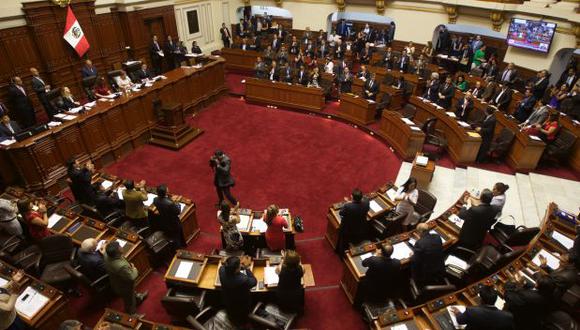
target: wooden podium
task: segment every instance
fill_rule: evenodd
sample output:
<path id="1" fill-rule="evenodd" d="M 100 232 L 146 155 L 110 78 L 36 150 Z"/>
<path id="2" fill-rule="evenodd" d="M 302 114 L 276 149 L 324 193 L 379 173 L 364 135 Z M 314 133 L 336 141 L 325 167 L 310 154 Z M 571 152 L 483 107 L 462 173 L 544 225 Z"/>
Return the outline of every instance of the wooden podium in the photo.
<path id="1" fill-rule="evenodd" d="M 385 84 L 381 84 L 380 87 L 380 94 L 384 94 L 385 93 L 390 95 L 391 97 L 391 101 L 389 106 L 388 109 L 393 111 L 397 111 L 401 109 L 404 101 L 404 95 L 403 90 L 395 88 L 395 87 Z M 381 100 L 382 98 L 380 97 L 376 100 Z"/>
<path id="2" fill-rule="evenodd" d="M 374 117 L 376 112 L 376 102 L 370 102 L 364 98 L 347 93 L 343 93 L 341 96 L 340 111 L 338 115 L 341 117 L 354 122 L 360 125 L 367 125 L 375 121 Z"/>
<path id="3" fill-rule="evenodd" d="M 193 128 L 186 124 L 184 118 L 184 113 L 182 108 L 182 104 L 174 103 L 162 105 L 159 103 L 155 106 L 158 120 L 157 124 L 152 129 L 150 143 L 175 150 L 179 150 L 198 136 L 204 132 L 198 128 Z"/>

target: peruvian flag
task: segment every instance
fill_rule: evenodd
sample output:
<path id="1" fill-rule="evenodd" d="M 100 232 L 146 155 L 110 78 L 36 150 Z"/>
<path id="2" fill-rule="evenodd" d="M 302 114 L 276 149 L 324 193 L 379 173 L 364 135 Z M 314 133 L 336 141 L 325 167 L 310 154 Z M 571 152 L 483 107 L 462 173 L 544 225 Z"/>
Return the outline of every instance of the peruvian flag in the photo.
<path id="1" fill-rule="evenodd" d="M 90 46 L 81 28 L 79 23 L 69 5 L 67 11 L 66 23 L 63 37 L 75 50 L 80 58 L 84 55 Z"/>

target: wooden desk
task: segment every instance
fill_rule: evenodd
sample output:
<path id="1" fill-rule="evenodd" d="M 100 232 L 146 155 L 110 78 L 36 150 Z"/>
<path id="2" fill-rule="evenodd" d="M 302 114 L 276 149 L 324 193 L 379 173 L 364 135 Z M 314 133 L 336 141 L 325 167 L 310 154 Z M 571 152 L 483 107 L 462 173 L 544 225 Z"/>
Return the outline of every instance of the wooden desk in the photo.
<path id="1" fill-rule="evenodd" d="M 507 128 L 515 134 L 515 137 L 506 157 L 507 164 L 516 171 L 527 172 L 535 169 L 543 153 L 546 146 L 543 141 L 531 138 L 528 134 L 521 132 L 518 126 L 518 122 L 514 119 L 509 119 L 500 111 L 495 112 L 496 120 L 495 134 L 498 134 L 503 128 Z"/>
<path id="2" fill-rule="evenodd" d="M 417 107 L 417 113 L 414 119 L 416 121 L 423 122 L 433 117 L 437 118 L 436 128 L 442 131 L 443 135 L 447 141 L 447 150 L 455 163 L 461 165 L 466 165 L 475 162 L 482 141 L 480 135 L 474 131 L 461 127 L 457 121 L 446 114 L 444 110 L 440 110 L 434 105 L 423 101 L 416 97 L 412 97 L 409 102 Z"/>
<path id="3" fill-rule="evenodd" d="M 340 97 L 340 105 L 339 112 L 338 116 L 360 125 L 367 125 L 373 123 L 376 111 L 376 102 L 367 100 L 362 97 L 358 96 L 348 93 L 343 93 Z"/>
<path id="4" fill-rule="evenodd" d="M 152 100 L 159 99 L 164 103 L 181 103 L 185 111 L 191 110 L 213 99 L 226 89 L 224 81 L 224 59 L 212 57 L 211 62 L 198 69 L 192 68 L 178 68 L 165 74 L 167 79 L 156 81 L 152 87 L 146 88 L 129 96 L 122 96 L 111 102 L 98 102 L 95 107 L 83 114 L 78 114 L 75 119 L 67 121 L 60 125 L 2 149 L 0 153 L 5 155 L 1 159 L 11 159 L 0 163 L 0 173 L 6 184 L 21 184 L 26 190 L 56 193 L 66 186 L 64 179 L 66 175 L 66 161 L 74 157 L 81 161 L 92 160 L 97 168 L 113 162 L 138 147 L 148 142 L 150 135 L 150 129 L 157 123 Z"/>
<path id="5" fill-rule="evenodd" d="M 393 111 L 383 111 L 379 127 L 378 134 L 382 137 L 386 139 L 389 144 L 403 159 L 408 160 L 413 159 L 418 151 L 419 153 L 423 148 L 425 138 L 425 134 L 416 126 L 409 125 L 403 121 L 402 116 L 399 112 Z"/>
<path id="6" fill-rule="evenodd" d="M 560 116 L 560 124 L 565 128 L 571 131 L 577 138 L 575 143 L 572 149 L 568 159 L 568 163 L 575 171 L 580 172 L 580 124 L 576 123 L 568 116 Z"/>
<path id="7" fill-rule="evenodd" d="M 396 111 L 402 108 L 404 101 L 404 90 L 396 88 L 388 84 L 381 83 L 380 90 L 377 100 L 381 101 L 382 97 L 381 94 L 386 94 L 390 95 L 391 99 L 389 104 L 388 109 L 392 111 Z"/>
<path id="8" fill-rule="evenodd" d="M 106 308 L 105 311 L 97 323 L 94 328 L 97 329 L 108 324 L 116 324 L 129 329 L 140 329 L 163 330 L 185 330 L 190 329 L 172 325 L 163 324 L 151 321 L 140 319 L 135 318 L 131 315 L 108 308 Z"/>
<path id="9" fill-rule="evenodd" d="M 261 56 L 261 53 L 253 50 L 244 50 L 237 48 L 221 48 L 221 56 L 226 59 L 225 68 L 228 69 L 233 69 L 247 71 L 254 71 L 255 66 L 256 62 L 258 56 Z"/>
<path id="10" fill-rule="evenodd" d="M 305 110 L 310 111 L 321 112 L 325 105 L 325 100 L 322 88 L 307 87 L 297 84 L 291 84 L 253 78 L 246 79 L 246 100 L 250 102 L 265 103 L 280 106 Z"/>
<path id="11" fill-rule="evenodd" d="M 429 159 L 426 166 L 422 166 L 417 164 L 417 159 L 419 156 L 423 156 L 423 154 L 418 152 L 412 163 L 412 168 L 410 176 L 415 177 L 418 184 L 418 188 L 424 189 L 428 186 L 432 179 L 435 169 L 435 161 Z"/>
<path id="12" fill-rule="evenodd" d="M 351 92 L 354 94 L 358 95 L 362 95 L 362 94 L 364 90 L 365 81 L 359 78 L 354 78 L 353 81 L 351 88 Z"/>
<path id="13" fill-rule="evenodd" d="M 399 71 L 393 70 L 388 70 L 383 67 L 369 67 L 369 71 L 376 74 L 377 81 L 384 82 L 385 77 L 389 76 L 393 81 L 398 78 L 402 76 L 409 85 L 410 83 L 411 87 L 412 95 L 416 95 L 419 96 L 423 94 L 426 85 L 426 81 L 421 77 L 415 74 L 409 73 L 403 73 Z"/>

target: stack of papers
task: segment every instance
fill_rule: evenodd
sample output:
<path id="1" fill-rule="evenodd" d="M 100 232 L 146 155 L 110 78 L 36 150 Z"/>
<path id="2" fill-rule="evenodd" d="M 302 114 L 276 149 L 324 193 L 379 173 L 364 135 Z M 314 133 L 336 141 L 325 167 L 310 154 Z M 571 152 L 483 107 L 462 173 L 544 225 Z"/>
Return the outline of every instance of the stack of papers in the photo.
<path id="1" fill-rule="evenodd" d="M 465 128 L 469 128 L 470 126 L 469 124 L 463 121 L 457 121 L 457 123 L 461 126 Z"/>
<path id="2" fill-rule="evenodd" d="M 547 260 L 547 266 L 553 270 L 558 269 L 560 266 L 560 260 L 556 257 L 550 253 L 543 249 L 541 249 L 536 255 L 533 259 L 532 262 L 538 266 L 542 265 L 541 264 L 539 257 L 540 255 L 544 256 Z"/>
<path id="3" fill-rule="evenodd" d="M 77 106 L 79 107 L 72 108 L 67 111 L 67 112 L 75 114 L 83 110 L 85 108 L 82 106 Z"/>
<path id="4" fill-rule="evenodd" d="M 458 215 L 452 214 L 447 219 L 456 225 L 460 228 L 462 228 L 464 221 L 464 220 L 457 216 Z"/>
<path id="5" fill-rule="evenodd" d="M 62 124 L 61 122 L 53 121 L 50 122 L 46 125 L 50 127 L 52 127 L 50 128 L 58 126 Z"/>
<path id="6" fill-rule="evenodd" d="M 387 196 L 391 201 L 395 201 L 396 195 L 397 195 L 397 191 L 395 189 L 391 188 L 392 189 L 387 190 L 386 194 Z"/>
<path id="7" fill-rule="evenodd" d="M 187 261 L 181 261 L 175 274 L 175 277 L 187 279 L 193 267 L 193 262 Z"/>
<path id="8" fill-rule="evenodd" d="M 429 160 L 428 157 L 422 156 L 418 156 L 416 159 L 416 164 L 420 166 L 427 166 Z"/>
<path id="9" fill-rule="evenodd" d="M 89 102 L 83 105 L 86 108 L 91 108 L 95 106 L 96 105 L 96 101 L 91 101 L 93 102 Z"/>
<path id="10" fill-rule="evenodd" d="M 456 308 L 462 313 L 464 313 L 466 309 L 466 307 L 461 305 L 455 305 L 453 306 L 448 306 L 447 309 L 450 316 L 450 318 L 456 330 L 457 329 L 465 329 L 466 327 L 466 325 L 459 325 L 456 318 L 454 313 L 452 312 L 451 311 L 451 307 L 455 307 Z"/>
<path id="11" fill-rule="evenodd" d="M 373 256 L 375 255 L 371 252 L 369 252 L 364 254 L 363 254 L 359 256 L 362 262 L 363 260 L 364 262 L 364 260 Z"/>
<path id="12" fill-rule="evenodd" d="M 561 244 L 567 249 L 571 249 L 573 247 L 574 241 L 566 236 L 555 230 L 552 233 L 552 238 Z"/>
<path id="13" fill-rule="evenodd" d="M 407 242 L 401 242 L 393 245 L 393 249 L 392 258 L 395 259 L 401 260 L 410 258 L 412 254 L 412 250 L 411 249 L 406 243 Z"/>
<path id="14" fill-rule="evenodd" d="M 53 227 L 57 222 L 61 220 L 63 216 L 60 215 L 56 213 L 53 213 L 48 219 L 48 224 L 47 226 L 49 229 Z"/>
<path id="15" fill-rule="evenodd" d="M 503 308 L 505 304 L 505 300 L 498 296 L 495 304 L 493 305 L 500 310 L 503 310 Z"/>
<path id="16" fill-rule="evenodd" d="M 264 283 L 267 285 L 277 285 L 279 281 L 279 277 L 275 270 L 277 268 L 273 266 L 269 266 L 264 268 Z"/>
<path id="17" fill-rule="evenodd" d="M 390 330 L 408 330 L 408 328 L 405 323 L 400 324 L 394 325 L 390 327 Z"/>
<path id="18" fill-rule="evenodd" d="M 447 266 L 449 265 L 460 269 L 464 271 L 468 268 L 467 262 L 452 255 L 449 255 L 445 261 L 445 265 Z"/>
<path id="19" fill-rule="evenodd" d="M 250 221 L 250 216 L 248 215 L 239 215 L 240 221 L 236 226 L 237 226 L 238 230 L 248 230 L 249 225 Z"/>
<path id="20" fill-rule="evenodd" d="M 267 227 L 268 227 L 264 220 L 260 219 L 254 219 L 252 222 L 252 230 L 250 231 L 258 231 L 261 233 L 263 233 L 267 231 Z"/>
<path id="21" fill-rule="evenodd" d="M 101 184 L 101 186 L 105 189 L 109 189 L 113 184 L 113 182 L 108 180 L 104 180 Z"/>
<path id="22" fill-rule="evenodd" d="M 381 206 L 374 200 L 371 200 L 369 204 L 371 211 L 374 211 L 372 212 L 377 213 L 383 210 Z"/>
<path id="23" fill-rule="evenodd" d="M 60 113 L 58 114 L 56 114 L 52 117 L 54 117 L 62 119 L 67 116 L 65 115 L 67 114 Z"/>
<path id="24" fill-rule="evenodd" d="M 144 205 L 148 207 L 152 205 L 154 200 L 157 196 L 156 194 L 151 193 L 147 193 L 147 201 L 144 201 Z"/>
<path id="25" fill-rule="evenodd" d="M 28 286 L 17 299 L 15 306 L 15 309 L 21 314 L 25 316 L 29 319 L 31 319 L 49 302 L 49 298 L 45 296 L 30 286 Z"/>
<path id="26" fill-rule="evenodd" d="M 1 140 L 0 145 L 4 146 L 8 146 L 16 142 L 16 140 L 12 139 L 7 139 L 2 141 Z"/>

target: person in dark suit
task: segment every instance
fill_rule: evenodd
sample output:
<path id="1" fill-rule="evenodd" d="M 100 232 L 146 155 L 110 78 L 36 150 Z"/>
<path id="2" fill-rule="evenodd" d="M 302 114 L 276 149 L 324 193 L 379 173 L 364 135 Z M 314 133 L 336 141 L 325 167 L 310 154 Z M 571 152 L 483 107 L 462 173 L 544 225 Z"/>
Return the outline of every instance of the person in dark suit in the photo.
<path id="1" fill-rule="evenodd" d="M 445 81 L 445 83 L 441 85 L 438 94 L 437 104 L 445 109 L 449 109 L 450 108 L 454 93 L 455 93 L 454 88 L 452 83 L 452 79 L 449 75 Z"/>
<path id="2" fill-rule="evenodd" d="M 280 39 L 279 40 L 278 35 L 274 35 L 271 45 L 274 52 L 278 52 L 280 50 L 281 44 L 282 43 Z"/>
<path id="3" fill-rule="evenodd" d="M 32 87 L 36 94 L 40 102 L 44 108 L 48 116 L 49 120 L 53 120 L 52 119 L 55 113 L 55 110 L 50 103 L 47 98 L 47 94 L 50 90 L 50 85 L 47 85 L 44 81 L 40 76 L 38 71 L 36 68 L 32 67 L 30 71 L 32 77 L 31 82 Z"/>
<path id="4" fill-rule="evenodd" d="M 482 141 L 476 160 L 478 162 L 485 162 L 489 156 L 487 155 L 493 140 L 495 127 L 496 123 L 496 119 L 493 108 L 487 107 L 485 110 L 486 116 L 483 121 L 481 126 L 474 129 L 482 136 Z"/>
<path id="5" fill-rule="evenodd" d="M 224 48 L 230 48 L 231 42 L 232 37 L 230 32 L 225 23 L 222 23 L 222 27 L 220 28 L 220 32 L 222 43 L 223 41 Z"/>
<path id="6" fill-rule="evenodd" d="M 81 72 L 82 78 L 85 78 L 97 76 L 98 74 L 97 68 L 94 66 L 91 60 L 87 59 L 85 62 L 85 65 L 82 67 Z"/>
<path id="7" fill-rule="evenodd" d="M 550 313 L 553 309 L 555 302 L 552 298 L 554 287 L 553 283 L 548 276 L 540 276 L 536 279 L 535 288 L 524 282 L 520 274 L 516 271 L 514 277 L 504 285 L 504 294 L 505 304 L 504 309 L 512 313 L 516 329 L 537 330 L 543 329 L 541 325 L 542 319 Z"/>
<path id="8" fill-rule="evenodd" d="M 74 100 L 73 96 L 68 87 L 65 86 L 61 88 L 60 92 L 60 96 L 57 101 L 56 104 L 57 109 L 62 112 L 67 111 L 73 108 L 79 107 L 81 105 L 80 102 Z"/>
<path id="9" fill-rule="evenodd" d="M 67 173 L 73 195 L 77 201 L 89 205 L 93 205 L 95 197 L 95 192 L 91 183 L 94 166 L 90 160 L 81 165 L 78 159 L 72 159 L 67 162 Z"/>
<path id="10" fill-rule="evenodd" d="M 539 100 L 543 98 L 547 88 L 549 84 L 549 80 L 548 75 L 546 70 L 542 70 L 538 72 L 537 76 L 533 81 L 531 86 L 532 90 L 533 93 L 536 99 Z"/>
<path id="11" fill-rule="evenodd" d="M 300 257 L 296 251 L 292 250 L 285 250 L 287 251 L 282 251 L 283 259 L 282 263 L 275 269 L 279 277 L 279 281 L 276 291 L 277 300 L 278 304 L 283 311 L 296 312 L 300 313 L 304 307 L 304 288 L 301 282 L 304 272 L 303 268 L 300 264 Z"/>
<path id="12" fill-rule="evenodd" d="M 223 265 L 219 270 L 219 275 L 222 291 L 222 301 L 225 306 L 229 319 L 235 324 L 243 324 L 247 319 L 247 317 L 251 310 L 252 305 L 251 292 L 251 288 L 257 285 L 257 281 L 250 268 L 251 259 L 244 255 L 241 260 L 237 255 L 226 259 Z"/>
<path id="13" fill-rule="evenodd" d="M 19 124 L 24 129 L 30 128 L 36 124 L 36 118 L 34 109 L 31 101 L 24 88 L 22 81 L 20 77 L 17 76 L 12 78 L 12 81 L 8 89 L 8 93 L 10 97 L 12 104 L 12 112 L 14 117 Z"/>
<path id="14" fill-rule="evenodd" d="M 481 82 L 480 81 L 476 81 L 475 87 L 471 89 L 470 90 L 471 93 L 473 97 L 478 99 L 481 98 L 484 92 L 484 88 L 481 86 Z"/>
<path id="15" fill-rule="evenodd" d="M 431 74 L 431 79 L 427 82 L 426 91 L 423 96 L 423 98 L 430 100 L 431 102 L 435 102 L 438 100 L 439 88 L 440 88 L 439 75 L 436 71 Z"/>
<path id="16" fill-rule="evenodd" d="M 363 301 L 375 303 L 379 303 L 384 302 L 387 298 L 391 298 L 395 296 L 397 291 L 396 288 L 401 276 L 401 265 L 400 260 L 391 258 L 393 251 L 393 246 L 387 243 L 385 244 L 380 244 L 376 254 L 362 261 L 362 265 L 368 268 L 361 283 L 361 294 L 357 297 L 359 301 L 355 301 L 355 306 L 360 305 Z"/>
<path id="17" fill-rule="evenodd" d="M 103 255 L 104 251 L 104 245 L 102 251 L 97 251 L 97 240 L 93 238 L 90 238 L 83 241 L 77 255 L 77 260 L 80 267 L 80 272 L 92 281 L 94 281 L 106 274 L 106 272 Z"/>
<path id="18" fill-rule="evenodd" d="M 526 89 L 523 99 L 517 104 L 516 109 L 514 116 L 519 122 L 524 122 L 530 115 L 533 111 L 536 103 L 536 99 L 532 93 L 531 89 Z"/>
<path id="19" fill-rule="evenodd" d="M 176 63 L 178 59 L 177 53 L 179 52 L 179 48 L 177 43 L 173 41 L 172 36 L 168 35 L 164 46 L 166 58 L 168 65 L 170 70 L 173 69 L 179 65 Z"/>
<path id="20" fill-rule="evenodd" d="M 395 69 L 405 73 L 408 72 L 409 65 L 410 59 L 408 55 L 406 50 L 403 50 L 398 62 L 397 62 L 395 67 L 393 68 Z"/>
<path id="21" fill-rule="evenodd" d="M 473 109 L 473 103 L 472 96 L 470 92 L 466 92 L 464 96 L 464 98 L 460 99 L 456 104 L 455 115 L 456 113 L 457 118 L 462 119 L 460 120 L 466 121 L 467 120 L 469 115 Z"/>
<path id="22" fill-rule="evenodd" d="M 155 74 L 161 74 L 162 72 L 162 59 L 165 55 L 160 45 L 159 44 L 158 39 L 156 35 L 154 35 L 153 38 L 152 42 L 150 46 L 150 53 L 151 61 Z"/>
<path id="23" fill-rule="evenodd" d="M 369 99 L 375 101 L 376 101 L 376 97 L 379 91 L 379 87 L 380 83 L 376 81 L 376 77 L 375 73 L 372 73 L 370 79 L 365 83 L 364 88 L 363 95 L 365 99 Z"/>
<path id="24" fill-rule="evenodd" d="M 192 43 L 191 53 L 196 54 L 201 54 L 203 53 L 200 47 L 198 46 L 197 41 L 194 40 Z"/>
<path id="25" fill-rule="evenodd" d="M 306 86 L 308 83 L 309 79 L 309 75 L 304 66 L 305 65 L 301 65 L 299 70 L 296 74 L 295 79 L 296 79 L 296 83 Z"/>
<path id="26" fill-rule="evenodd" d="M 0 125 L 0 138 L 9 138 L 14 136 L 21 132 L 21 130 L 17 122 L 11 120 L 9 116 L 6 114 L 1 117 L 3 118 L 2 119 Z"/>
<path id="27" fill-rule="evenodd" d="M 235 31 L 237 35 L 241 38 L 245 37 L 245 24 L 244 19 L 240 19 L 240 21 L 235 27 L 236 31 Z"/>
<path id="28" fill-rule="evenodd" d="M 367 70 L 367 68 L 365 65 L 361 65 L 360 70 L 357 74 L 357 78 L 358 78 L 362 79 L 366 81 L 366 80 L 370 79 L 370 74 Z"/>
<path id="29" fill-rule="evenodd" d="M 341 209 L 339 213 L 341 217 L 341 221 L 339 229 L 338 242 L 337 241 L 336 252 L 341 255 L 349 248 L 349 244 L 355 244 L 360 242 L 367 238 L 369 230 L 368 222 L 366 217 L 369 210 L 369 201 L 363 198 L 362 192 L 358 189 L 354 189 L 352 193 L 352 202 L 346 203 Z"/>
<path id="30" fill-rule="evenodd" d="M 429 226 L 425 223 L 421 223 L 417 226 L 416 230 L 420 238 L 415 243 L 413 247 L 413 254 L 411 257 L 411 275 L 417 285 L 436 284 L 443 281 L 445 272 L 445 254 L 443 248 L 443 243 L 440 235 L 429 233 Z"/>
<path id="31" fill-rule="evenodd" d="M 280 73 L 281 73 L 280 77 L 280 81 L 285 82 L 291 83 L 293 80 L 293 71 L 290 65 L 288 64 L 284 64 L 281 69 Z"/>
<path id="32" fill-rule="evenodd" d="M 231 175 L 231 161 L 229 157 L 221 150 L 216 150 L 214 154 L 210 160 L 210 165 L 214 172 L 214 184 L 216 187 L 218 197 L 218 201 L 217 205 L 219 206 L 222 200 L 224 200 L 224 195 L 229 201 L 232 205 L 236 205 L 238 203 L 235 197 L 231 193 L 229 189 L 235 185 L 234 179 Z"/>
<path id="33" fill-rule="evenodd" d="M 574 86 L 578 79 L 578 75 L 575 69 L 571 67 L 562 74 L 557 84 L 557 88 L 565 84 L 568 86 L 568 91 L 572 90 L 573 86 Z"/>
<path id="34" fill-rule="evenodd" d="M 156 209 L 157 216 L 153 217 L 157 220 L 156 223 L 152 223 L 152 226 L 164 232 L 174 244 L 174 248 L 182 248 L 186 246 L 183 230 L 179 216 L 182 211 L 178 202 L 179 196 L 174 196 L 170 198 L 167 196 L 168 192 L 167 186 L 162 184 L 163 185 L 158 186 L 156 191 L 157 195 L 154 199 L 153 204 Z"/>
<path id="35" fill-rule="evenodd" d="M 147 79 L 151 79 L 154 77 L 153 76 L 148 68 L 147 64 L 146 63 L 142 63 L 141 67 L 139 70 L 135 71 L 134 75 L 137 80 L 140 81 Z"/>
<path id="36" fill-rule="evenodd" d="M 113 190 L 107 191 L 100 182 L 93 184 L 93 189 L 96 193 L 95 194 L 95 199 L 94 203 L 97 210 L 101 217 L 105 218 L 110 215 L 114 212 L 124 209 L 123 202 L 119 199 L 117 194 Z"/>
<path id="37" fill-rule="evenodd" d="M 497 79 L 501 84 L 510 83 L 508 84 L 513 84 L 515 81 L 517 77 L 517 71 L 515 67 L 514 63 L 509 63 L 507 67 L 501 72 L 498 74 Z"/>
<path id="38" fill-rule="evenodd" d="M 464 206 L 460 211 L 458 215 L 464 222 L 460 231 L 459 237 L 457 245 L 471 250 L 476 252 L 481 246 L 486 234 L 496 221 L 496 216 L 500 210 L 499 208 L 490 204 L 493 197 L 492 191 L 488 189 L 483 189 L 480 198 L 481 203 L 479 205 L 468 208 Z"/>
<path id="39" fill-rule="evenodd" d="M 508 83 L 504 84 L 503 84 L 500 90 L 496 92 L 496 94 L 491 98 L 490 103 L 490 104 L 494 105 L 501 111 L 506 111 L 508 106 L 511 101 L 513 91 L 511 89 Z"/>
<path id="40" fill-rule="evenodd" d="M 465 325 L 465 330 L 512 330 L 514 326 L 512 314 L 506 311 L 500 310 L 496 307 L 494 305 L 497 299 L 497 291 L 493 288 L 489 286 L 482 286 L 479 291 L 481 302 L 480 306 L 466 307 L 466 311 L 462 313 L 455 307 L 451 307 L 451 312 L 455 315 L 458 324 Z"/>
<path id="41" fill-rule="evenodd" d="M 350 93 L 352 90 L 352 86 L 353 76 L 350 72 L 349 67 L 345 67 L 339 71 L 343 71 L 339 74 L 339 79 L 338 77 L 340 92 L 343 93 Z"/>
<path id="42" fill-rule="evenodd" d="M 279 81 L 280 79 L 279 68 L 278 70 L 277 62 L 272 60 L 270 69 L 267 74 L 267 79 L 271 81 Z"/>

